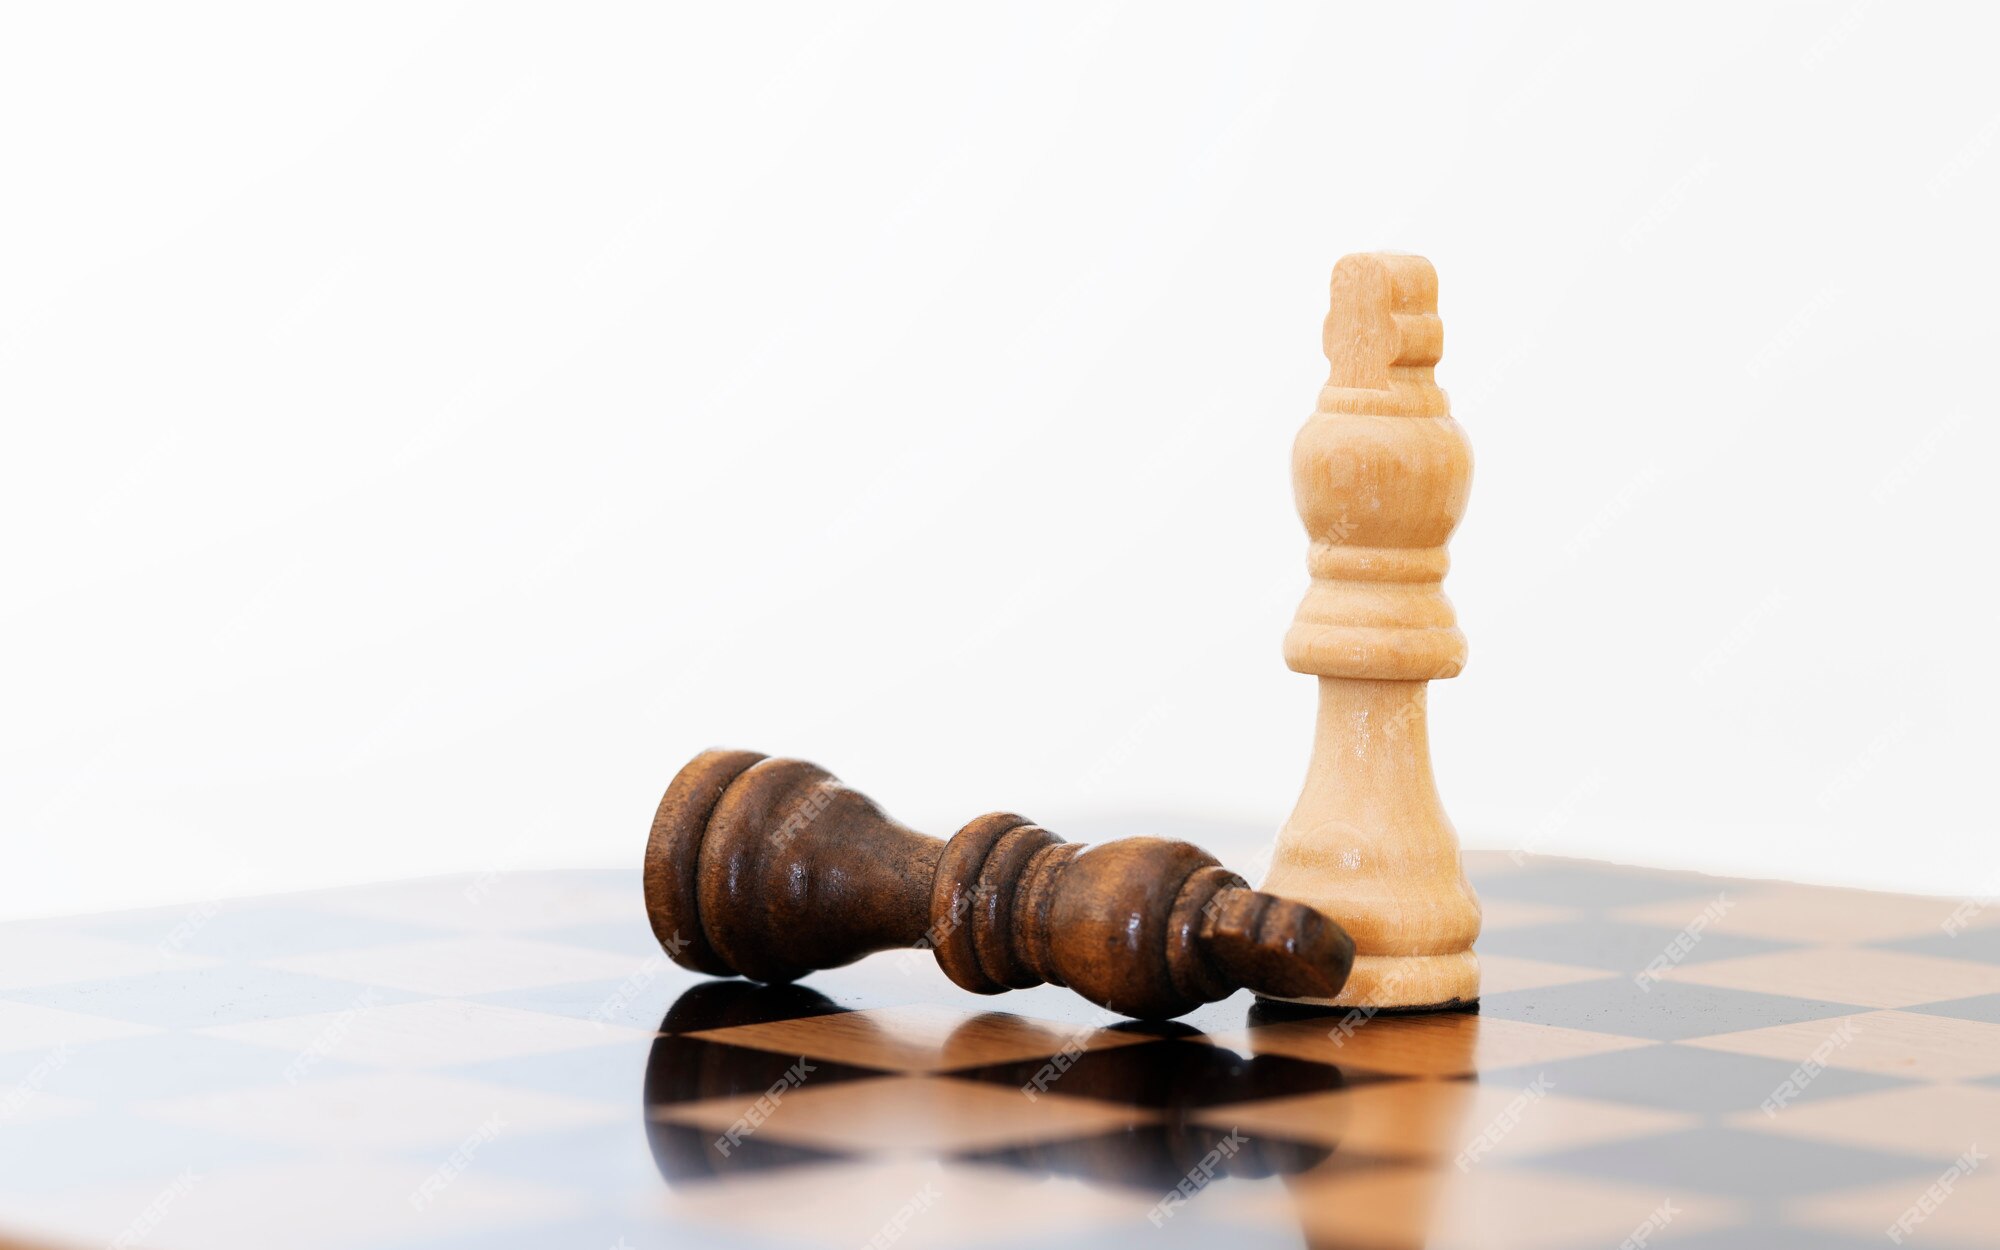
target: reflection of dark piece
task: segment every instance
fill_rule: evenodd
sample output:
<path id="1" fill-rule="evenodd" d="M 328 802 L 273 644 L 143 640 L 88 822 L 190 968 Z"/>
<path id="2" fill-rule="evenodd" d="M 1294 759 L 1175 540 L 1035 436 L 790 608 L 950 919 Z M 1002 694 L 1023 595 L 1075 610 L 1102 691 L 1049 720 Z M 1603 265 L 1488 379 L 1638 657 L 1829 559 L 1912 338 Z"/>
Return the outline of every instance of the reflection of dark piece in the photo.
<path id="1" fill-rule="evenodd" d="M 1189 1118 L 1203 1107 L 1340 1088 L 1340 1069 L 1274 1056 L 1247 1057 L 1193 1040 L 1161 1040 L 1065 1054 L 1059 1071 L 1052 1059 L 1036 1058 L 950 1071 L 951 1078 L 1037 1088 L 1037 1098 L 1079 1097 L 1133 1107 L 1133 1124 L 1084 1137 L 954 1155 L 958 1160 L 1156 1191 L 1168 1190 L 1194 1173 L 1206 1179 L 1292 1174 L 1317 1166 L 1332 1153 L 1328 1148 L 1195 1123 Z M 728 1098 L 746 1105 L 775 1084 L 796 1060 L 794 1054 L 735 1045 L 692 1034 L 735 1026 L 836 1014 L 839 1007 L 805 987 L 710 982 L 685 991 L 668 1011 L 648 1058 L 643 1096 L 652 1153 L 663 1178 L 676 1185 L 844 1158 L 835 1152 L 795 1145 L 770 1132 L 745 1137 L 721 1152 L 714 1129 L 657 1120 L 652 1112 L 686 1103 Z M 876 1070 L 814 1057 L 810 1083 L 888 1075 Z"/>
<path id="2" fill-rule="evenodd" d="M 841 1013 L 846 1010 L 810 987 L 794 985 L 755 986 L 739 982 L 711 981 L 694 984 L 673 1002 L 659 1025 L 660 1034 L 679 1034 Z"/>
<path id="3" fill-rule="evenodd" d="M 1085 1138 L 1058 1140 L 960 1156 L 961 1161 L 1000 1164 L 1034 1174 L 1074 1177 L 1103 1185 L 1119 1185 L 1151 1192 L 1170 1190 L 1191 1179 L 1197 1187 L 1222 1178 L 1255 1179 L 1300 1173 L 1318 1166 L 1334 1153 L 1331 1148 L 1250 1134 L 1234 1129 L 1183 1121 L 1143 1125 Z"/>
<path id="4" fill-rule="evenodd" d="M 1164 1040 L 1098 1048 L 1046 1058 L 1033 1058 L 951 1070 L 948 1076 L 1017 1089 L 1036 1101 L 1045 1095 L 1082 1098 L 1169 1112 L 1331 1092 L 1349 1086 L 1343 1071 L 1334 1065 L 1276 1055 L 1242 1056 L 1226 1048 L 1199 1041 Z"/>
<path id="5" fill-rule="evenodd" d="M 719 749 L 698 756 L 677 775 L 658 809 L 645 859 L 645 898 L 655 934 L 676 962 L 702 972 L 778 983 L 895 947 L 930 947 L 953 982 L 981 994 L 1054 982 L 1119 1013 L 1145 1018 L 1173 1017 L 1246 987 L 1275 998 L 1332 998 L 1352 966 L 1353 943 L 1337 924 L 1303 905 L 1254 891 L 1202 850 L 1184 842 L 1136 837 L 1084 849 L 1016 815 L 997 813 L 975 819 L 947 842 L 914 832 L 813 764 Z"/>
<path id="6" fill-rule="evenodd" d="M 685 1183 L 845 1159 L 845 1155 L 754 1137 L 745 1138 L 725 1156 L 716 1149 L 717 1132 L 690 1125 L 649 1120 L 645 1129 L 656 1166 L 662 1177 L 670 1182 Z"/>
<path id="7" fill-rule="evenodd" d="M 838 1013 L 840 1009 L 821 995 L 800 986 L 758 986 L 737 982 L 709 982 L 687 990 L 668 1010 L 648 1056 L 643 1094 L 648 1140 L 658 1168 L 665 1179 L 682 1182 L 826 1161 L 843 1157 L 833 1153 L 752 1136 L 733 1143 L 727 1154 L 714 1148 L 718 1135 L 711 1129 L 658 1121 L 649 1114 L 655 1108 L 715 1098 L 737 1098 L 748 1103 L 781 1081 L 797 1056 L 727 1044 L 687 1035 L 699 1031 Z M 815 1084 L 885 1075 L 877 1070 L 813 1059 L 811 1077 Z"/>
<path id="8" fill-rule="evenodd" d="M 1345 1086 L 1339 1067 L 1270 1055 L 1248 1057 L 1198 1040 L 1163 1040 L 1092 1050 L 1065 1059 L 1066 1066 L 1035 1059 L 956 1070 L 950 1076 L 1022 1088 L 1024 1094 L 1057 1099 L 1073 1097 L 1129 1106 L 1161 1117 L 1090 1137 L 1040 1142 L 958 1156 L 963 1161 L 1005 1165 L 1037 1175 L 1067 1176 L 1158 1193 L 1226 1177 L 1254 1179 L 1299 1173 L 1320 1165 L 1334 1153 L 1329 1148 L 1192 1120 L 1203 1108 L 1287 1096 L 1322 1093 Z"/>
<path id="9" fill-rule="evenodd" d="M 648 1106 L 655 1107 L 723 1097 L 753 1099 L 778 1083 L 801 1057 L 796 1053 L 744 1047 L 689 1034 L 743 1025 L 835 1014 L 841 1010 L 817 993 L 800 986 L 759 986 L 735 980 L 702 983 L 683 993 L 663 1018 L 647 1064 L 645 1098 Z M 813 1085 L 886 1074 L 884 1070 L 817 1058 L 810 1060 Z"/>

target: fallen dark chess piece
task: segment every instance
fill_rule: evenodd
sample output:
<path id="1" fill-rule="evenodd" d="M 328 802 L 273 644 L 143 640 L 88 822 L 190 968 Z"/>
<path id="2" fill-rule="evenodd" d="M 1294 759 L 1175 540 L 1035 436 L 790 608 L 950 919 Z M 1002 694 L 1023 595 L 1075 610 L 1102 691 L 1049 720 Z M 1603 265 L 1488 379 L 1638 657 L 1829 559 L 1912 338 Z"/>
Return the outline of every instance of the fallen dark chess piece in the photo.
<path id="1" fill-rule="evenodd" d="M 1200 848 L 1180 841 L 1135 837 L 1084 848 L 1015 815 L 999 812 L 974 819 L 947 842 L 908 829 L 816 765 L 743 751 L 711 750 L 688 763 L 671 783 L 655 818 L 643 868 L 647 907 L 654 933 L 675 962 L 697 971 L 782 983 L 889 948 L 929 948 L 954 983 L 980 994 L 1053 982 L 1110 1010 L 1139 1018 L 1171 1018 L 1246 987 L 1274 998 L 1333 998 L 1353 966 L 1354 944 L 1338 924 L 1305 905 L 1255 891 Z"/>

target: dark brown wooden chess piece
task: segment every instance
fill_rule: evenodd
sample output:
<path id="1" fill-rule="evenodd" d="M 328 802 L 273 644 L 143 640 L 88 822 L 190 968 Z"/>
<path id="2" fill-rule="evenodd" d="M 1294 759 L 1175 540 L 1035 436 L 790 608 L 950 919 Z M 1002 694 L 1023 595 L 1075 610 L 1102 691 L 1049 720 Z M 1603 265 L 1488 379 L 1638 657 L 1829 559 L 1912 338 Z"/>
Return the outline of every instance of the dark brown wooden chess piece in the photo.
<path id="1" fill-rule="evenodd" d="M 1113 1011 L 1140 1018 L 1171 1018 L 1246 987 L 1272 998 L 1332 998 L 1352 968 L 1353 943 L 1339 925 L 1310 907 L 1255 891 L 1206 852 L 1186 842 L 1136 837 L 1084 848 L 1015 815 L 1001 812 L 975 818 L 947 842 L 911 830 L 813 764 L 744 751 L 710 750 L 680 770 L 659 806 L 646 853 L 644 880 L 649 919 L 664 948 L 680 965 L 711 974 L 782 983 L 889 948 L 928 948 L 954 983 L 980 994 L 1053 982 Z"/>

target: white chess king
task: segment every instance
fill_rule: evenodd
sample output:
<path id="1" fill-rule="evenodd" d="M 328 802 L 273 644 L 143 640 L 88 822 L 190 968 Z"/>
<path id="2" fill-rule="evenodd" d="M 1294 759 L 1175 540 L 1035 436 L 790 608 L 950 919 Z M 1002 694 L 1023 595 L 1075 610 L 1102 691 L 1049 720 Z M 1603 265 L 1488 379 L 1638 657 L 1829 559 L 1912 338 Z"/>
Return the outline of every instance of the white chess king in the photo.
<path id="1" fill-rule="evenodd" d="M 1481 926 L 1478 900 L 1463 873 L 1458 839 L 1438 797 L 1430 763 L 1426 705 L 1427 682 L 1459 673 L 1467 646 L 1441 584 L 1449 563 L 1445 545 L 1464 514 L 1471 478 L 1470 446 L 1432 374 L 1443 350 L 1435 269 L 1422 256 L 1359 253 L 1342 258 L 1334 268 L 1323 343 L 1332 372 L 1293 448 L 1293 479 L 1297 505 L 1311 540 L 1308 567 L 1312 581 L 1283 645 L 1288 667 L 1319 678 L 1319 704 L 1312 758 L 1301 796 L 1278 838 L 1264 890 L 1311 904 L 1344 925 L 1356 943 L 1355 969 L 1334 1005 L 1411 1010 L 1470 1004 L 1478 998 L 1479 972 L 1472 946 Z"/>

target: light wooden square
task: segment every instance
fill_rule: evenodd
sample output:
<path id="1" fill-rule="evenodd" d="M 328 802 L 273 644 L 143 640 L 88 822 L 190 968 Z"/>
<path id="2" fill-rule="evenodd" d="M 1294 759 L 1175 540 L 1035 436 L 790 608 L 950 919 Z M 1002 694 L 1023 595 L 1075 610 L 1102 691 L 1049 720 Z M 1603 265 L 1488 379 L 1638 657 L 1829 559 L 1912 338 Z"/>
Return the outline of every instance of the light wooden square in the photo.
<path id="1" fill-rule="evenodd" d="M 1962 906 L 1964 899 L 1886 894 L 1858 890 L 1773 882 L 1730 893 L 1733 906 L 1710 924 L 1710 931 L 1792 943 L 1868 943 L 1938 935 L 1946 932 L 1944 925 Z M 1672 901 L 1621 908 L 1611 914 L 1618 919 L 1680 927 L 1687 919 L 1684 907 Z M 1986 908 L 1968 919 L 1971 928 L 2000 924 L 2000 907 Z"/>
<path id="2" fill-rule="evenodd" d="M 1695 1124 L 1695 1116 L 1548 1092 L 1538 1097 L 1516 1085 L 1421 1079 L 1381 1082 L 1326 1093 L 1210 1108 L 1197 1118 L 1217 1127 L 1317 1143 L 1363 1154 L 1440 1162 L 1449 1167 L 1463 1154 L 1470 1165 L 1669 1132 Z"/>
<path id="3" fill-rule="evenodd" d="M 1961 1080 L 2000 1073 L 2000 1025 L 1899 1011 L 1879 1011 L 1684 1040 L 1684 1045 L 1777 1058 L 1799 1063 L 1815 1056 L 1825 1066 L 1933 1081 Z M 1841 1031 L 1851 1026 L 1851 1037 Z"/>
<path id="4" fill-rule="evenodd" d="M 2000 992 L 2000 966 L 1899 951 L 1837 946 L 1786 950 L 1729 959 L 1685 963 L 1661 974 L 1661 979 L 1882 1008 L 1896 1008 Z"/>
<path id="5" fill-rule="evenodd" d="M 1498 898 L 1481 898 L 1481 933 L 1487 933 L 1546 924 L 1560 923 L 1582 919 L 1588 914 L 1578 908 L 1532 901 Z M 1486 956 L 1481 953 L 1482 967 Z"/>
<path id="6" fill-rule="evenodd" d="M 1903 1233 L 1902 1245 L 1953 1250 L 1993 1250 L 2000 1225 L 2000 1175 L 1983 1170 L 1992 1166 L 1987 1160 L 1969 1174 L 1956 1177 L 1942 1200 L 1934 1200 L 1930 1212 L 1914 1211 L 1919 1218 Z M 1793 1203 L 1786 1210 L 1792 1223 L 1834 1231 L 1889 1247 L 1900 1244 L 1890 1239 L 1887 1231 L 1921 1202 L 1936 1180 L 1901 1181 L 1823 1195 Z"/>
<path id="7" fill-rule="evenodd" d="M 813 1086 L 808 1074 L 803 1086 L 781 1095 L 751 1132 L 754 1138 L 873 1155 L 911 1155 L 991 1149 L 1091 1134 L 1157 1120 L 1157 1114 L 1143 1109 L 1069 1096 L 1028 1099 L 1019 1088 L 930 1076 L 884 1077 Z M 663 1121 L 693 1125 L 722 1134 L 742 1120 L 757 1098 L 734 1096 L 655 1108 L 652 1116 Z"/>
<path id="8" fill-rule="evenodd" d="M 180 1175 L 148 1176 L 48 1192 L 10 1195 L 1 1246 L 35 1248 L 120 1245 L 198 1247 L 202 1250 L 264 1250 L 278 1244 L 289 1250 L 345 1250 L 406 1242 L 417 1229 L 428 1239 L 479 1244 L 497 1241 L 510 1231 L 576 1215 L 589 1201 L 574 1190 L 517 1176 L 504 1177 L 471 1165 L 441 1188 L 420 1214 L 412 1208 L 410 1196 L 433 1179 L 444 1159 L 415 1154 L 406 1157 L 330 1152 L 320 1155 L 205 1169 L 190 1164 Z M 157 1212 L 148 1223 L 134 1223 L 150 1211 Z"/>
<path id="9" fill-rule="evenodd" d="M 650 1034 L 635 1029 L 464 1000 L 436 999 L 379 1006 L 367 1006 L 366 987 L 357 987 L 357 1006 L 343 1012 L 321 1012 L 198 1029 L 197 1033 L 270 1047 L 290 1057 L 320 1053 L 343 1062 L 389 1066 L 431 1067 L 615 1045 L 642 1048 Z"/>
<path id="10" fill-rule="evenodd" d="M 422 1071 L 384 1071 L 296 1084 L 277 1083 L 136 1103 L 133 1110 L 148 1119 L 305 1149 L 447 1152 L 489 1120 L 497 1117 L 510 1135 L 553 1131 L 618 1121 L 630 1110 L 607 1103 Z M 379 1114 L 376 1109 L 392 1107 L 394 1114 Z"/>
<path id="11" fill-rule="evenodd" d="M 432 995 L 465 996 L 575 982 L 617 982 L 645 971 L 639 959 L 575 946 L 491 934 L 475 937 L 442 939 L 319 952 L 262 961 L 260 966 Z"/>
<path id="12" fill-rule="evenodd" d="M 1516 990 L 1537 989 L 1586 981 L 1609 979 L 1619 974 L 1607 970 L 1498 954 L 1480 954 L 1481 989 L 1482 995 L 1495 995 Z"/>
<path id="13" fill-rule="evenodd" d="M 1463 1013 L 1395 1015 L 1385 1013 L 1346 1024 L 1348 1017 L 1332 1016 L 1263 1026 L 1248 1032 L 1216 1036 L 1214 1041 L 1244 1054 L 1275 1054 L 1362 1070 L 1413 1076 L 1447 1077 L 1660 1044 L 1649 1040 Z"/>
<path id="14" fill-rule="evenodd" d="M 657 1193 L 644 1204 L 679 1227 L 705 1225 L 715 1230 L 714 1244 L 736 1244 L 748 1234 L 759 1245 L 863 1247 L 893 1244 L 897 1250 L 933 1250 L 966 1246 L 970 1229 L 987 1234 L 992 1245 L 1027 1245 L 1056 1240 L 1085 1239 L 1103 1229 L 1099 1244 L 1111 1244 L 1120 1230 L 1135 1226 L 1150 1232 L 1143 1213 L 1156 1197 L 1100 1187 L 1068 1178 L 1049 1178 L 998 1168 L 955 1166 L 935 1161 L 894 1159 L 787 1169 L 780 1174 L 750 1174 Z"/>
<path id="15" fill-rule="evenodd" d="M 1841 1098 L 1803 1101 L 1768 1116 L 1759 1110 L 1734 1115 L 1729 1122 L 1738 1127 L 1820 1141 L 1836 1142 L 1866 1149 L 1889 1149 L 1951 1161 L 1971 1147 L 2000 1141 L 2000 1087 L 1939 1084 L 1902 1087 Z"/>
<path id="16" fill-rule="evenodd" d="M 1289 1188 L 1306 1244 L 1376 1250 L 1579 1250 L 1583 1247 L 1616 1247 L 1639 1232 L 1670 1196 L 1657 1189 L 1505 1167 L 1476 1167 L 1463 1175 L 1451 1167 L 1396 1166 L 1344 1171 L 1336 1167 L 1290 1179 Z M 1677 1236 L 1717 1227 L 1742 1214 L 1738 1204 L 1696 1195 L 1674 1195 L 1670 1227 Z"/>
<path id="17" fill-rule="evenodd" d="M 1099 1026 L 1078 1027 L 996 1012 L 972 1016 L 942 1007 L 900 1006 L 736 1026 L 698 1032 L 694 1036 L 744 1046 L 901 1072 L 934 1072 L 1055 1055 L 1073 1049 L 1080 1052 L 1153 1040 L 1146 1035 L 1111 1031 Z"/>

